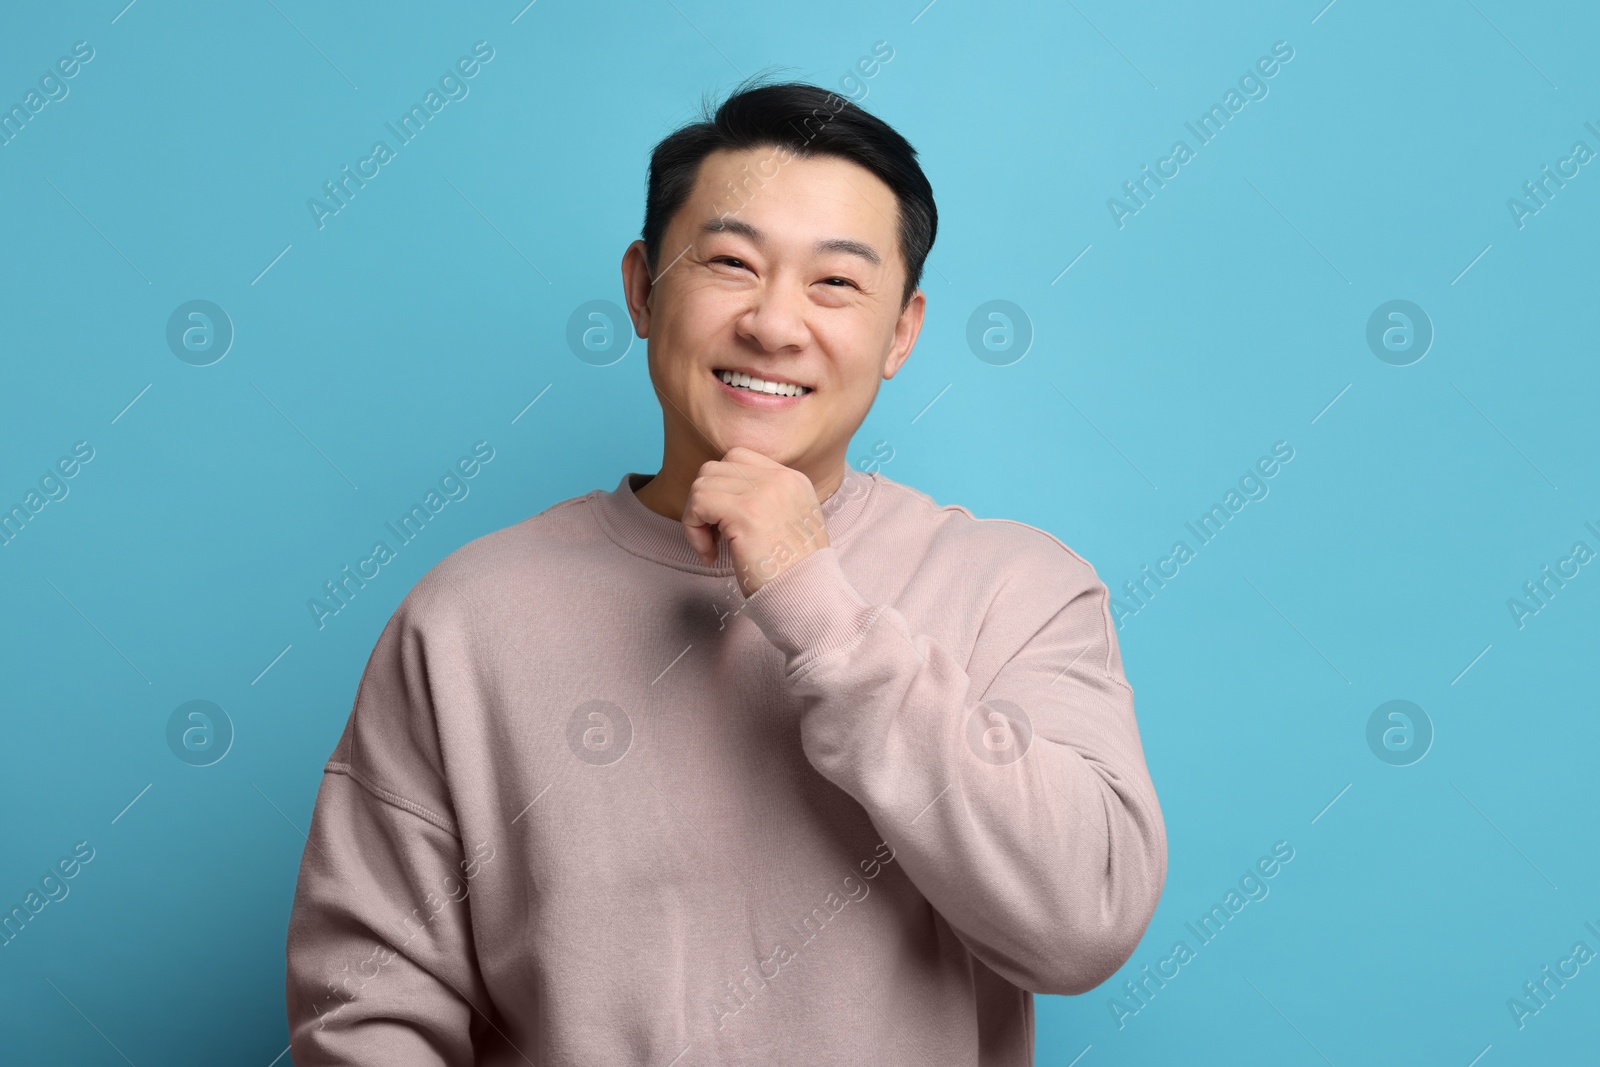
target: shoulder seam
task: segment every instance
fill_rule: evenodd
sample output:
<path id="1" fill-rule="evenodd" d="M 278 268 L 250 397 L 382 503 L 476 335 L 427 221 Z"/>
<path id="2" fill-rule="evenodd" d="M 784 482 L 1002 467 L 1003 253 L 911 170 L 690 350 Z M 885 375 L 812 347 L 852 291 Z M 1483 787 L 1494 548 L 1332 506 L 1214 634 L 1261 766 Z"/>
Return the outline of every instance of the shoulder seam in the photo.
<path id="1" fill-rule="evenodd" d="M 1104 664 L 1098 668 L 1102 674 L 1131 693 L 1131 686 L 1112 669 L 1111 656 L 1113 645 L 1113 630 L 1109 610 L 1109 590 L 1093 565 L 1050 531 L 1019 520 L 1002 518 L 980 519 L 974 517 L 974 521 L 1005 523 L 1035 532 L 1089 570 L 1094 583 L 1090 591 L 1096 593 L 1102 622 L 1104 647 L 1106 651 Z"/>
<path id="2" fill-rule="evenodd" d="M 577 495 L 555 503 L 528 518 L 537 518 L 565 507 L 589 503 L 594 494 L 602 490 L 594 489 L 586 493 Z"/>
<path id="3" fill-rule="evenodd" d="M 460 838 L 453 821 L 368 780 L 348 763 L 330 760 L 325 765 L 324 772 L 342 774 L 348 777 L 377 799 L 418 817 L 455 837 Z"/>
<path id="4" fill-rule="evenodd" d="M 954 512 L 964 516 L 973 523 L 1003 523 L 1029 530 L 1041 536 L 1087 569 L 1095 582 L 1090 591 L 1097 593 L 1103 630 L 1103 643 L 1106 651 L 1104 664 L 1097 668 L 1101 674 L 1131 694 L 1132 690 L 1128 682 L 1112 669 L 1111 660 L 1114 632 L 1109 611 L 1109 590 L 1092 564 L 1050 531 L 1016 519 L 979 517 L 966 507 L 956 503 L 940 504 L 925 492 L 912 486 L 881 477 L 883 483 L 903 490 L 919 503 L 934 512 Z"/>
<path id="5" fill-rule="evenodd" d="M 1054 534 L 1047 530 L 1019 520 L 1003 518 L 977 520 L 1006 523 L 1034 531 L 1044 536 L 1074 559 L 1093 570 L 1093 565 Z"/>
<path id="6" fill-rule="evenodd" d="M 1121 676 L 1111 668 L 1112 628 L 1109 611 L 1109 589 L 1097 578 L 1098 592 L 1106 644 L 1106 662 L 1100 669 L 1102 674 L 1132 695 L 1132 689 L 1125 676 Z"/>
<path id="7" fill-rule="evenodd" d="M 885 483 L 904 490 L 932 511 L 955 512 L 964 516 L 973 523 L 1004 523 L 1028 529 L 1047 537 L 1070 556 L 1092 569 L 1093 565 L 1050 531 L 1019 520 L 1001 517 L 979 517 L 964 505 L 954 503 L 940 504 L 927 494 L 913 486 L 885 479 Z"/>

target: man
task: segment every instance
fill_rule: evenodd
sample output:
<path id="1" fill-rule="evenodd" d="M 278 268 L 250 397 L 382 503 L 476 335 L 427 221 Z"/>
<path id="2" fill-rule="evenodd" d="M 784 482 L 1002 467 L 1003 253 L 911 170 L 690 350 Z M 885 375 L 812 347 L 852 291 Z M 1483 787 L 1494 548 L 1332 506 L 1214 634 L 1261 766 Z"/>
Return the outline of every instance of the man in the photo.
<path id="1" fill-rule="evenodd" d="M 1033 993 L 1082 994 L 1114 974 L 1140 941 L 1164 884 L 1167 845 L 1102 584 L 1091 566 L 1051 535 L 1021 523 L 982 519 L 845 461 L 850 438 L 916 343 L 926 303 L 918 281 L 937 226 L 932 193 L 909 144 L 879 119 L 812 85 L 747 86 L 701 122 L 669 135 L 652 153 L 644 234 L 622 259 L 627 301 L 664 413 L 661 471 L 568 500 L 454 551 L 410 591 L 379 638 L 319 790 L 289 927 L 287 995 L 295 1064 L 898 1064 L 1023 1065 L 1033 1062 Z"/>

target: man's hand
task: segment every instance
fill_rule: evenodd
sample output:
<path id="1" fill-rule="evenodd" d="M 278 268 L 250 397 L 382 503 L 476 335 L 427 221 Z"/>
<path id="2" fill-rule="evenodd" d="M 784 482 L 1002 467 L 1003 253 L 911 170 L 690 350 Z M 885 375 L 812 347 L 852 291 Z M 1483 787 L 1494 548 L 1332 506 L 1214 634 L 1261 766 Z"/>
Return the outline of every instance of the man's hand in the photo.
<path id="1" fill-rule="evenodd" d="M 737 446 L 729 450 L 721 461 L 705 462 L 690 488 L 682 520 L 691 546 L 709 566 L 716 561 L 718 536 L 728 539 L 734 568 L 746 598 L 805 556 L 829 544 L 822 509 L 809 477 L 749 448 Z"/>

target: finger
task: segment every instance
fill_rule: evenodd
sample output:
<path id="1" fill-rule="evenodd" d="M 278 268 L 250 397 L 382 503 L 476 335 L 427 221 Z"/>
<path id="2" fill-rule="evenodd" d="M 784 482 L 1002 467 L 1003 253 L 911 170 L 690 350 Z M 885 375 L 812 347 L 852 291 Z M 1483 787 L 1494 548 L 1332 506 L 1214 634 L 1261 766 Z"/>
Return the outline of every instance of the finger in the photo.
<path id="1" fill-rule="evenodd" d="M 692 523 L 686 520 L 684 525 L 690 545 L 703 562 L 708 566 L 714 565 L 718 555 L 717 532 L 715 525 Z"/>
<path id="2" fill-rule="evenodd" d="M 697 479 L 686 501 L 682 521 L 688 541 L 698 556 L 709 566 L 715 563 L 717 555 L 717 543 L 720 533 L 718 526 L 726 514 L 726 507 L 721 493 L 708 493 Z"/>
<path id="3" fill-rule="evenodd" d="M 755 476 L 759 473 L 748 464 L 742 464 L 724 460 L 722 461 L 709 461 L 701 466 L 698 476 L 701 477 L 712 474 L 716 474 L 738 478 L 747 485 L 752 486 L 756 485 Z"/>
<path id="4" fill-rule="evenodd" d="M 753 483 L 741 474 L 719 472 L 699 475 L 691 485 L 689 499 L 719 494 L 728 497 L 744 496 L 759 488 L 760 483 Z M 721 506 L 725 508 L 729 505 L 725 501 Z"/>
<path id="5" fill-rule="evenodd" d="M 764 454 L 745 446 L 733 446 L 723 457 L 724 461 L 747 464 L 768 469 L 784 466 Z"/>

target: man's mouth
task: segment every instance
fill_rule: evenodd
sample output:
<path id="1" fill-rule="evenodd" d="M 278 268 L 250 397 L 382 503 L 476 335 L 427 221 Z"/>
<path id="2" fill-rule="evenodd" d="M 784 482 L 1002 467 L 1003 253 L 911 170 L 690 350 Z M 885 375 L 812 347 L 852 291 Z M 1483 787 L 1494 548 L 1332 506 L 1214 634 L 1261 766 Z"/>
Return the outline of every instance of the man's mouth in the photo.
<path id="1" fill-rule="evenodd" d="M 712 371 L 723 383 L 732 387 L 773 396 L 802 396 L 812 392 L 811 388 L 793 383 L 774 381 L 761 378 L 742 372 L 719 369 Z"/>

